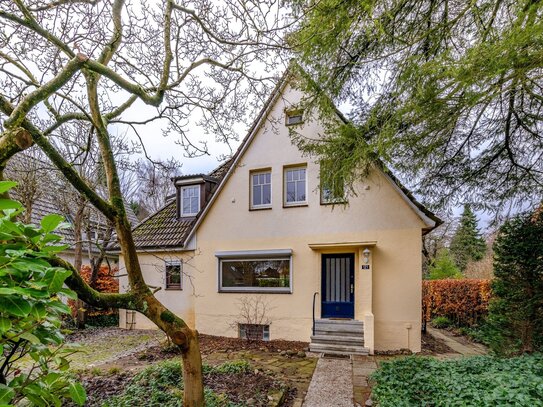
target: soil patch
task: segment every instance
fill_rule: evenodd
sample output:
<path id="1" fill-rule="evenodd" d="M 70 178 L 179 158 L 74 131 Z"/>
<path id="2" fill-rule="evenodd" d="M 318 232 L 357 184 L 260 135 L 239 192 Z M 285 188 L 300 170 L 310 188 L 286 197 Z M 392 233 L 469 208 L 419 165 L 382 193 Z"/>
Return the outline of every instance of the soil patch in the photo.
<path id="1" fill-rule="evenodd" d="M 422 333 L 422 346 L 421 355 L 437 355 L 441 354 L 458 353 L 451 349 L 443 340 L 434 337 L 427 332 Z"/>

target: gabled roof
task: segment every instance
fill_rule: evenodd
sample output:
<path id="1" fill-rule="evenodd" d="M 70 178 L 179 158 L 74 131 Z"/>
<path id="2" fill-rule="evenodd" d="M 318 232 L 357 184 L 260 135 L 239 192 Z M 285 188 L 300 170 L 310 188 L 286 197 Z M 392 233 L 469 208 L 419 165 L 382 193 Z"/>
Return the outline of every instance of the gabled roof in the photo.
<path id="1" fill-rule="evenodd" d="M 177 203 L 175 195 L 174 199 L 168 200 L 163 207 L 140 222 L 133 230 L 133 236 L 135 243 L 137 249 L 150 249 L 154 250 L 161 249 L 182 248 L 186 241 L 187 235 L 189 234 L 206 205 L 205 201 L 202 209 L 197 217 L 181 219 L 177 216 Z M 230 159 L 220 165 L 214 170 L 208 174 L 187 175 L 173 178 L 172 181 L 196 178 L 201 178 L 216 183 L 220 183 L 234 160 Z M 108 248 L 111 250 L 119 249 L 118 243 L 116 242 Z"/>
<path id="2" fill-rule="evenodd" d="M 263 124 L 269 112 L 289 81 L 291 74 L 288 68 L 280 79 L 244 138 L 235 154 L 228 160 L 207 175 L 217 180 L 218 184 L 211 197 L 202 207 L 197 217 L 190 220 L 179 220 L 176 213 L 177 207 L 176 201 L 168 203 L 158 211 L 141 222 L 133 231 L 137 249 L 161 249 L 174 248 L 181 249 L 191 239 L 198 227 L 203 221 L 205 216 L 236 167 L 239 160 L 250 144 L 259 129 Z M 423 205 L 417 201 L 413 194 L 400 182 L 382 162 L 378 161 L 376 165 L 384 174 L 401 195 L 427 226 L 423 231 L 428 232 L 442 223 L 440 219 Z M 336 109 L 339 118 L 346 123 L 348 122 L 341 112 Z"/>

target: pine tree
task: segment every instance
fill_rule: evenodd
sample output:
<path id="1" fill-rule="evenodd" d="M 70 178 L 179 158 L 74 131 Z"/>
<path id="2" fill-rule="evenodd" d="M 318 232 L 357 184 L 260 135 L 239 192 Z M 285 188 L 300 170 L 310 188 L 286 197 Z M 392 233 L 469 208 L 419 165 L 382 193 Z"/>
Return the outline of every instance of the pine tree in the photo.
<path id="1" fill-rule="evenodd" d="M 535 213 L 524 213 L 506 222 L 500 229 L 498 236 L 494 245 L 495 257 L 494 263 L 493 298 L 490 304 L 488 323 L 493 332 L 489 337 L 491 346 L 495 351 L 503 353 L 543 351 L 543 244 L 543 206 Z"/>
<path id="2" fill-rule="evenodd" d="M 486 251 L 486 244 L 477 226 L 477 218 L 469 205 L 465 205 L 460 220 L 459 225 L 452 239 L 450 247 L 451 253 L 454 260 L 459 269 L 463 272 L 470 261 L 477 261 L 482 259 Z"/>

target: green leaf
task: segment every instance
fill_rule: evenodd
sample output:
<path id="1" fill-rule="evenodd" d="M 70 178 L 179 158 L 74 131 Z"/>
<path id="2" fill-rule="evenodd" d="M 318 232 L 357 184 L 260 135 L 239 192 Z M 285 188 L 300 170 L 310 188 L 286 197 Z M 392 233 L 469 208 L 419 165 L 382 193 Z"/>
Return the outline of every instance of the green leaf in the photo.
<path id="1" fill-rule="evenodd" d="M 19 183 L 12 181 L 0 181 L 0 194 L 4 193 L 8 191 L 17 185 Z"/>
<path id="2" fill-rule="evenodd" d="M 17 209 L 21 207 L 22 205 L 18 202 L 13 200 L 7 199 L 0 199 L 0 210 L 15 209 Z"/>
<path id="3" fill-rule="evenodd" d="M 60 215 L 54 214 L 49 214 L 42 218 L 41 223 L 40 221 L 42 230 L 48 233 L 56 229 L 59 224 L 64 220 L 64 217 Z"/>
<path id="4" fill-rule="evenodd" d="M 71 272 L 72 271 L 60 268 L 55 268 L 47 271 L 46 275 L 45 280 L 49 282 L 48 289 L 53 293 L 58 292 L 62 287 L 66 278 L 71 275 Z"/>
<path id="5" fill-rule="evenodd" d="M 3 384 L 0 384 L 0 405 L 4 406 L 5 405 L 9 405 L 11 401 L 15 395 L 15 391 L 7 386 Z"/>
<path id="6" fill-rule="evenodd" d="M 4 317 L 0 317 L 0 333 L 3 333 L 7 331 L 11 328 L 12 324 L 10 320 L 9 319 Z"/>
<path id="7" fill-rule="evenodd" d="M 69 386 L 69 392 L 71 397 L 74 402 L 81 406 L 83 406 L 86 400 L 86 394 L 85 390 L 81 384 L 79 383 L 75 383 L 71 382 Z"/>
<path id="8" fill-rule="evenodd" d="M 31 343 L 35 345 L 41 343 L 40 339 L 36 336 L 29 332 L 23 332 L 19 337 L 26 340 Z"/>
<path id="9" fill-rule="evenodd" d="M 31 304 L 27 301 L 21 298 L 10 296 L 0 297 L 0 309 L 4 312 L 8 313 L 15 316 L 24 317 L 28 316 L 32 309 Z"/>

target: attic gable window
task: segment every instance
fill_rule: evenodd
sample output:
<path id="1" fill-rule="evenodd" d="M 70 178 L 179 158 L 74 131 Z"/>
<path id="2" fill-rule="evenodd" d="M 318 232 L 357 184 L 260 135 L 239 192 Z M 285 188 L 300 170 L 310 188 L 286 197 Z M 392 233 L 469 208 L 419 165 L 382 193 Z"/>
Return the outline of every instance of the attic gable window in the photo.
<path id="1" fill-rule="evenodd" d="M 181 217 L 185 217 L 196 216 L 200 209 L 200 185 L 193 185 L 191 186 L 185 186 L 180 188 L 180 212 Z"/>
<path id="2" fill-rule="evenodd" d="M 290 111 L 286 111 L 286 125 L 288 126 L 295 125 L 303 123 L 303 110 L 294 110 Z"/>

